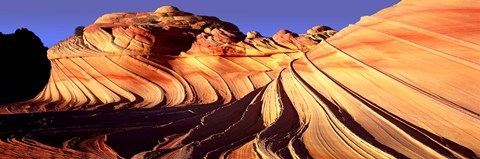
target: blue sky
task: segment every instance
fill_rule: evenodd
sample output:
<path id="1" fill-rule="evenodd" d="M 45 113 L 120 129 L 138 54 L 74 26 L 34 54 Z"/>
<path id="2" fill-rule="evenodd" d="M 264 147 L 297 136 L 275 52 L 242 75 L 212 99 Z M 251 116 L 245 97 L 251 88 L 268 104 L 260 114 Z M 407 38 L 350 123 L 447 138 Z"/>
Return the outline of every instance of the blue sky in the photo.
<path id="1" fill-rule="evenodd" d="M 295 0 L 291 1 L 279 0 L 275 1 L 271 0 L 246 0 L 238 1 L 216 0 L 197 0 L 193 1 L 177 0 L 83 0 L 79 1 L 59 0 L 8 0 L 1 2 L 0 8 L 0 31 L 5 34 L 12 33 L 18 28 L 27 28 L 37 34 L 44 43 L 45 46 L 49 47 L 73 34 L 75 26 L 86 26 L 92 23 L 103 14 L 115 12 L 152 12 L 161 6 L 168 5 L 172 5 L 177 7 L 182 10 L 200 15 L 207 15 L 219 17 L 221 19 L 236 24 L 242 32 L 253 31 L 258 31 L 265 36 L 270 36 L 281 29 L 285 29 L 304 34 L 306 30 L 316 25 L 326 25 L 338 30 L 358 21 L 361 16 L 370 15 L 384 8 L 399 2 L 399 0 L 330 0 L 326 1 L 320 0 Z"/>

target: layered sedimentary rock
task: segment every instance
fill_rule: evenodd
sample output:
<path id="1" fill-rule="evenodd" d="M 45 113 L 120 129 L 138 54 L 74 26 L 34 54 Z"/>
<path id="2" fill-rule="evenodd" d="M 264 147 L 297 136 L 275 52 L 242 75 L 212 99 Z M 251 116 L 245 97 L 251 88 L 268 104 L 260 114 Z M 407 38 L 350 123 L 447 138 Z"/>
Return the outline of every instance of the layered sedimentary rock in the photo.
<path id="1" fill-rule="evenodd" d="M 82 36 L 73 36 L 57 44 L 48 50 L 48 57 L 51 61 L 52 65 L 50 80 L 43 92 L 33 99 L 29 101 L 2 107 L 3 113 L 55 111 L 161 107 L 168 106 L 183 106 L 192 104 L 227 103 L 241 98 L 254 90 L 262 87 L 276 77 L 281 69 L 286 67 L 291 60 L 300 57 L 303 51 L 307 51 L 323 39 L 332 35 L 336 32 L 327 27 L 313 27 L 315 31 L 300 35 L 284 30 L 280 31 L 271 38 L 259 36 L 247 38 L 235 25 L 220 20 L 214 17 L 200 16 L 181 11 L 171 6 L 164 6 L 154 12 L 140 13 L 117 13 L 105 15 L 97 19 L 95 23 L 85 28 Z"/>
<path id="2" fill-rule="evenodd" d="M 414 158 L 478 158 L 480 151 L 479 91 L 480 87 L 480 27 L 480 3 L 466 0 L 448 1 L 423 0 L 419 1 L 404 1 L 370 16 L 362 17 L 360 21 L 345 28 L 327 40 L 313 40 L 320 35 L 296 35 L 287 31 L 281 31 L 271 38 L 262 38 L 259 33 L 251 32 L 244 37 L 235 30 L 218 27 L 187 35 L 195 35 L 191 48 L 177 55 L 135 51 L 135 54 L 115 55 L 116 51 L 102 51 L 98 55 L 93 51 L 52 51 L 60 56 L 50 57 L 56 66 L 53 77 L 43 93 L 35 99 L 16 105 L 3 106 L 5 112 L 78 110 L 106 108 L 156 107 L 160 109 L 130 109 L 98 111 L 70 111 L 0 116 L 3 125 L 0 147 L 2 155 L 24 158 L 26 152 L 34 152 L 38 155 L 67 157 L 136 158 Z M 58 44 L 77 46 L 94 50 L 85 37 Z M 318 26 L 307 32 L 313 33 L 324 32 Z M 270 42 L 280 49 L 289 51 L 276 51 L 269 46 Z M 66 58 L 60 58 L 74 53 L 81 56 Z M 44 104 L 41 99 L 47 99 L 55 105 Z M 94 90 L 110 90 L 110 94 L 98 91 L 84 92 Z M 247 47 L 254 47 L 257 52 L 249 52 Z M 177 10 L 170 7 L 158 10 Z M 15 107 L 28 104 L 32 107 Z M 107 100 L 103 97 L 119 97 Z M 89 101 L 80 104 L 74 101 Z M 70 47 L 58 47 L 59 50 Z"/>

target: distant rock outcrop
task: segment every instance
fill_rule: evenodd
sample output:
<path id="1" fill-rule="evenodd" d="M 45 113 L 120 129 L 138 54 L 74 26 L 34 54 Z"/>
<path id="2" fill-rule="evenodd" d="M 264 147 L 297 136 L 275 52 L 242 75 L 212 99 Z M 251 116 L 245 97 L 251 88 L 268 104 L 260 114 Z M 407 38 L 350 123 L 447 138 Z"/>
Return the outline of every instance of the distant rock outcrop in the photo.
<path id="1" fill-rule="evenodd" d="M 32 32 L 24 28 L 18 29 L 12 34 L 4 34 L 0 32 L 0 71 L 1 75 L 0 80 L 0 104 L 16 102 L 27 100 L 34 97 L 44 88 L 48 81 L 50 69 L 51 68 L 49 60 L 47 58 L 47 49 L 36 35 Z"/>

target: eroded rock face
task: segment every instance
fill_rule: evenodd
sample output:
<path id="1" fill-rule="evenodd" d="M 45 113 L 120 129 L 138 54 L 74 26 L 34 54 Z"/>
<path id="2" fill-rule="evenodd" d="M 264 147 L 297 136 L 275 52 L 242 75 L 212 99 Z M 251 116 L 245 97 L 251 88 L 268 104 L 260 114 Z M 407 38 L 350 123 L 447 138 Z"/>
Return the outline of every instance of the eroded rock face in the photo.
<path id="1" fill-rule="evenodd" d="M 203 16 L 194 15 L 190 13 L 181 11 L 171 6 L 161 7 L 156 12 L 136 13 L 119 13 L 107 14 L 97 19 L 94 24 L 85 27 L 83 37 L 74 36 L 67 39 L 52 47 L 49 51 L 49 58 L 53 59 L 57 58 L 72 57 L 76 57 L 116 55 L 149 55 L 153 54 L 164 55 L 177 55 L 181 52 L 189 49 L 195 39 L 195 36 L 200 33 L 204 29 L 213 26 L 218 26 L 230 31 L 238 31 L 237 27 L 230 23 L 222 21 L 215 17 Z"/>
<path id="2" fill-rule="evenodd" d="M 147 108 L 169 106 L 183 106 L 193 104 L 228 103 L 239 99 L 254 90 L 262 87 L 276 77 L 279 71 L 287 66 L 290 61 L 299 57 L 310 48 L 316 45 L 319 41 L 307 38 L 307 34 L 299 36 L 290 32 L 279 32 L 273 38 L 263 37 L 259 34 L 248 38 L 233 24 L 222 21 L 215 17 L 193 15 L 171 6 L 164 6 L 154 12 L 140 13 L 118 13 L 108 14 L 98 18 L 94 24 L 87 26 L 81 36 L 72 36 L 54 46 L 48 50 L 48 57 L 51 61 L 53 66 L 49 83 L 41 93 L 33 99 L 24 103 L 19 103 L 1 107 L 3 113 L 79 110 L 138 108 Z"/>
<path id="3" fill-rule="evenodd" d="M 57 46 L 57 50 L 49 53 L 62 53 L 62 48 L 76 47 L 81 49 L 67 49 L 64 55 L 77 55 L 69 58 L 50 56 L 53 68 L 49 84 L 37 98 L 15 105 L 2 105 L 4 113 L 60 111 L 34 114 L 21 114 L 0 116 L 1 126 L 0 155 L 16 158 L 53 156 L 63 158 L 243 158 L 478 158 L 480 151 L 479 97 L 480 83 L 480 40 L 479 17 L 480 3 L 468 0 L 448 1 L 422 0 L 421 4 L 414 0 L 402 2 L 370 16 L 365 16 L 357 23 L 345 28 L 327 40 L 315 39 L 329 36 L 333 32 L 324 27 L 314 27 L 305 34 L 296 34 L 283 29 L 271 38 L 252 32 L 244 35 L 236 30 L 219 27 L 194 29 L 186 34 L 195 38 L 190 49 L 174 56 L 155 53 L 136 51 L 114 54 L 93 48 L 85 42 L 85 37 L 68 39 Z M 174 7 L 161 7 L 158 12 L 179 12 Z M 132 19 L 117 20 L 123 23 L 137 21 Z M 161 109 L 132 109 L 154 107 Z M 69 110 L 89 110 L 78 112 Z M 177 26 L 182 31 L 186 30 Z"/>
<path id="4" fill-rule="evenodd" d="M 336 33 L 333 29 L 327 30 L 322 32 L 318 31 L 299 35 L 286 30 L 281 30 L 272 37 L 263 37 L 259 32 L 248 32 L 247 35 L 237 31 L 228 31 L 221 28 L 206 28 L 202 34 L 197 35 L 196 39 L 191 48 L 187 53 L 193 55 L 209 55 L 232 56 L 269 56 L 275 54 L 301 52 L 307 52 L 319 42 L 330 37 Z M 321 27 L 320 25 L 313 28 Z"/>

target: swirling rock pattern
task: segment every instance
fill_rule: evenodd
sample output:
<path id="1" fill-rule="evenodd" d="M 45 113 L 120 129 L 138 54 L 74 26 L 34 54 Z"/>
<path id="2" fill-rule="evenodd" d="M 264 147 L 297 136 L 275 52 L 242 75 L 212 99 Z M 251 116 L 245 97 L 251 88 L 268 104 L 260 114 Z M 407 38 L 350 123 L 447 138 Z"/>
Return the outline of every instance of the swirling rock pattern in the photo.
<path id="1" fill-rule="evenodd" d="M 480 123 L 479 119 L 480 87 L 480 27 L 480 2 L 467 0 L 449 1 L 422 0 L 418 1 L 404 1 L 370 16 L 363 17 L 360 21 L 345 28 L 327 40 L 314 40 L 317 36 L 299 35 L 286 31 L 281 31 L 271 38 L 262 38 L 259 33 L 251 32 L 244 37 L 234 29 L 227 29 L 219 27 L 190 32 L 180 27 L 179 32 L 185 32 L 182 36 L 194 35 L 195 39 L 190 49 L 175 55 L 142 50 L 119 52 L 108 47 L 100 49 L 83 38 L 71 38 L 49 53 L 56 52 L 55 57 L 49 56 L 52 62 L 52 77 L 44 92 L 30 101 L 2 107 L 4 112 L 61 111 L 42 113 L 6 115 L 0 117 L 3 126 L 0 147 L 0 154 L 6 156 L 23 157 L 34 151 L 37 155 L 66 157 L 135 158 L 477 158 L 480 154 Z M 172 7 L 163 7 L 159 11 L 179 11 Z M 314 27 L 309 33 L 321 32 L 323 27 Z M 64 110 L 108 109 L 87 111 L 66 111 Z M 125 108 L 151 108 L 155 109 L 120 109 Z"/>
<path id="2" fill-rule="evenodd" d="M 108 14 L 101 17 L 93 24 L 85 28 L 83 36 L 73 36 L 57 44 L 48 50 L 48 57 L 51 61 L 52 67 L 50 81 L 43 91 L 33 100 L 2 107 L 4 113 L 110 109 L 164 107 L 216 103 L 225 104 L 241 98 L 250 92 L 264 86 L 275 78 L 281 69 L 286 67 L 290 61 L 301 56 L 301 52 L 313 47 L 321 40 L 313 38 L 319 36 L 327 38 L 334 34 L 334 30 L 328 29 L 306 34 L 298 35 L 285 30 L 280 31 L 271 38 L 259 36 L 252 38 L 248 38 L 234 25 L 214 17 L 200 16 L 181 11 L 171 6 L 160 7 L 156 12 L 144 13 L 120 13 Z"/>

